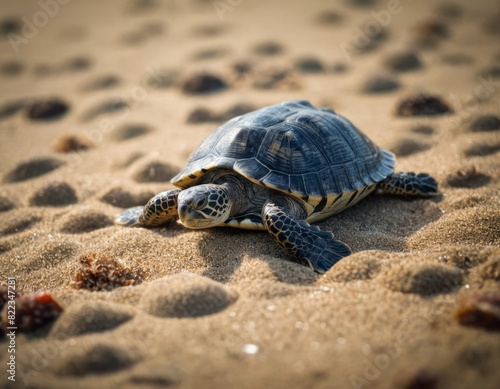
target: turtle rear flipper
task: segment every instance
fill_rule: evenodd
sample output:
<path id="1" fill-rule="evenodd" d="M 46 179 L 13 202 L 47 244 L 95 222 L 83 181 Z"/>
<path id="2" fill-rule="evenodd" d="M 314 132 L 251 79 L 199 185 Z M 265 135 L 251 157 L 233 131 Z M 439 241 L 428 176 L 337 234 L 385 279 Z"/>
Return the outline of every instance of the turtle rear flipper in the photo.
<path id="1" fill-rule="evenodd" d="M 424 173 L 416 174 L 412 172 L 398 172 L 390 175 L 384 180 L 378 183 L 378 187 L 382 192 L 390 194 L 416 196 L 428 197 L 441 195 L 438 189 L 438 185 L 435 179 L 427 174 Z"/>
<path id="2" fill-rule="evenodd" d="M 115 224 L 121 225 L 129 227 L 133 226 L 140 225 L 139 218 L 143 211 L 144 206 L 139 206 L 131 208 L 130 208 L 121 213 L 115 220 Z"/>
<path id="3" fill-rule="evenodd" d="M 169 191 L 161 192 L 149 200 L 147 204 L 143 208 L 142 206 L 130 208 L 121 213 L 115 220 L 115 223 L 126 226 L 136 226 L 155 227 L 176 220 L 178 216 L 178 201 L 177 201 L 180 190 L 171 190 Z"/>
<path id="4" fill-rule="evenodd" d="M 269 201 L 264 207 L 262 215 L 263 222 L 268 231 L 276 242 L 283 248 L 301 262 L 305 262 L 315 271 L 319 273 L 323 273 L 328 270 L 341 259 L 351 254 L 349 247 L 342 242 L 334 240 L 332 232 L 322 231 L 316 226 L 309 225 L 306 221 L 295 218 L 291 209 L 277 204 L 275 202 Z"/>

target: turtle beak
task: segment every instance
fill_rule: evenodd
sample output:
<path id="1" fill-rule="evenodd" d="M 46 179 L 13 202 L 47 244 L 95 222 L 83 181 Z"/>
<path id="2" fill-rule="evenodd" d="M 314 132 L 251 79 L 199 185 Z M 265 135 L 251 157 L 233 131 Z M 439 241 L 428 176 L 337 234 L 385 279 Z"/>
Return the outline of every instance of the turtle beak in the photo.
<path id="1" fill-rule="evenodd" d="M 185 227 L 192 228 L 203 228 L 209 226 L 211 222 L 211 220 L 205 218 L 201 213 L 196 211 L 191 207 L 185 204 L 180 204 L 178 208 L 179 216 L 181 222 Z"/>

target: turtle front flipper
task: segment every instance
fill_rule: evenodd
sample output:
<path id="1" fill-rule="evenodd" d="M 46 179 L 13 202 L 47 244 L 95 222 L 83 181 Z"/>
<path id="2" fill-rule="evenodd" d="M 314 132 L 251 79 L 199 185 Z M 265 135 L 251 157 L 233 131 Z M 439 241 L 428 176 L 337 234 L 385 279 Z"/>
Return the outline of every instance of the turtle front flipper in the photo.
<path id="1" fill-rule="evenodd" d="M 435 179 L 427 174 L 424 173 L 416 174 L 412 172 L 399 172 L 389 175 L 384 181 L 379 182 L 378 186 L 384 193 L 400 195 L 420 196 L 425 197 L 435 196 L 441 194 L 438 189 L 438 185 Z"/>
<path id="2" fill-rule="evenodd" d="M 322 231 L 316 226 L 309 225 L 306 221 L 302 220 L 300 216 L 304 217 L 303 210 L 297 209 L 297 205 L 290 206 L 290 201 L 268 201 L 264 207 L 262 213 L 262 220 L 268 231 L 276 242 L 300 262 L 305 263 L 315 271 L 319 273 L 323 273 L 329 269 L 342 258 L 351 254 L 349 247 L 342 242 L 334 240 L 332 232 Z"/>
<path id="3" fill-rule="evenodd" d="M 161 192 L 149 200 L 147 204 L 143 207 L 136 207 L 130 208 L 121 213 L 115 220 L 116 224 L 127 226 L 138 226 L 155 227 L 175 220 L 178 216 L 178 194 L 182 191 L 178 190 L 171 190 L 169 191 Z"/>

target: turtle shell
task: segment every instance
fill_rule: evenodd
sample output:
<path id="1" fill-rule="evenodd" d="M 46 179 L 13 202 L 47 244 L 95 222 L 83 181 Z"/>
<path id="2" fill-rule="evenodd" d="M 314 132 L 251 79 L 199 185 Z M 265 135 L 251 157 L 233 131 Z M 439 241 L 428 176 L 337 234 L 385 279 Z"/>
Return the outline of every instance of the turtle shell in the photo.
<path id="1" fill-rule="evenodd" d="M 238 173 L 252 182 L 305 199 L 312 203 L 346 192 L 351 192 L 384 179 L 393 172 L 395 161 L 393 154 L 378 147 L 349 121 L 331 110 L 314 108 L 308 101 L 291 101 L 268 107 L 236 117 L 221 126 L 207 137 L 191 156 L 185 168 L 170 181 L 182 189 L 201 183 L 205 175 L 215 169 L 224 169 Z"/>

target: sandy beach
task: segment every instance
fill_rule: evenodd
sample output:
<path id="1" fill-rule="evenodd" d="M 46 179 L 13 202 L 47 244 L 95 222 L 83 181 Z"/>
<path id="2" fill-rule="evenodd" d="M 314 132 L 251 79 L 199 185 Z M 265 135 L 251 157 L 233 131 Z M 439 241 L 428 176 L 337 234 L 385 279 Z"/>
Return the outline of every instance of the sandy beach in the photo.
<path id="1" fill-rule="evenodd" d="M 259 0 L 113 1 L 45 0 L 1 2 L 0 16 L 0 282 L 14 286 L 19 297 L 46 292 L 56 301 L 43 306 L 56 310 L 39 327 L 15 330 L 15 382 L 5 368 L 12 355 L 5 322 L 0 338 L 0 387 L 13 388 L 309 388 L 499 388 L 500 384 L 500 7 L 496 0 L 412 1 L 408 0 L 266 1 Z M 437 180 L 442 195 L 430 198 L 409 198 L 375 193 L 345 211 L 317 224 L 354 251 L 322 275 L 292 260 L 266 232 L 223 228 L 189 230 L 178 224 L 153 229 L 120 227 L 112 221 L 126 208 L 145 204 L 155 193 L 176 188 L 168 181 L 184 167 L 190 155 L 214 129 L 232 117 L 284 101 L 306 99 L 315 106 L 331 108 L 351 121 L 377 145 L 396 154 L 396 171 L 426 172 Z M 39 294 L 34 305 L 48 301 Z M 28 307 L 29 315 L 42 315 Z"/>

